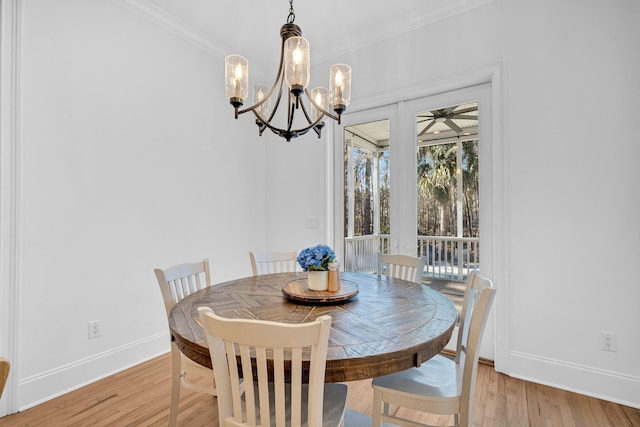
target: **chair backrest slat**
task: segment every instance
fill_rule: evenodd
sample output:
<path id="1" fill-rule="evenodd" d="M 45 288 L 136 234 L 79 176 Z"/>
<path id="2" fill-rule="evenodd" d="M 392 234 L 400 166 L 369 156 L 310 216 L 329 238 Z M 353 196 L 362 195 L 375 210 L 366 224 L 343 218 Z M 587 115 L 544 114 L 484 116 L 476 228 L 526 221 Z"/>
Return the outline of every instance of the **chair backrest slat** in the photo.
<path id="1" fill-rule="evenodd" d="M 291 401 L 292 413 L 291 415 L 292 425 L 301 425 L 302 394 L 301 389 L 302 379 L 301 375 L 302 371 L 302 348 L 293 348 L 291 356 L 292 370 L 291 393 Z"/>
<path id="2" fill-rule="evenodd" d="M 275 407 L 276 427 L 285 426 L 286 422 L 286 395 L 284 375 L 284 349 L 280 348 L 273 349 L 274 367 L 274 391 Z M 291 383 L 291 387 L 295 386 L 293 380 Z M 293 404 L 290 410 L 294 411 Z"/>
<path id="3" fill-rule="evenodd" d="M 232 391 L 232 405 L 236 414 L 242 415 L 241 386 L 240 376 L 236 364 L 229 364 L 229 380 L 227 385 Z M 225 347 L 225 351 L 229 358 L 236 359 L 236 353 L 234 343 L 223 343 L 219 343 Z M 246 395 L 248 398 L 253 396 L 253 388 L 247 389 Z M 242 418 L 237 418 L 235 421 L 242 422 Z"/>

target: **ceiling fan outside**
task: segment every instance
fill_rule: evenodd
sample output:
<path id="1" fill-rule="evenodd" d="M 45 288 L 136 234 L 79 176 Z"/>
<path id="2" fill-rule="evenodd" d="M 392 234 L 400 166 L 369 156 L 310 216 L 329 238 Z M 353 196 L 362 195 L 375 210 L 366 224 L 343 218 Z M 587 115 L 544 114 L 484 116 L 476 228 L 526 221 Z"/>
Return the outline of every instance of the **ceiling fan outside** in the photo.
<path id="1" fill-rule="evenodd" d="M 473 116 L 467 113 L 478 112 L 478 108 L 477 104 L 467 107 L 463 105 L 458 105 L 446 108 L 436 109 L 428 112 L 428 114 L 424 115 L 419 114 L 417 123 L 427 123 L 425 127 L 418 133 L 418 136 L 422 136 L 428 132 L 432 127 L 438 123 L 442 123 L 458 134 L 463 134 L 465 131 L 453 120 L 473 120 L 477 122 L 478 118 L 477 114 Z M 458 110 L 459 107 L 464 107 Z"/>

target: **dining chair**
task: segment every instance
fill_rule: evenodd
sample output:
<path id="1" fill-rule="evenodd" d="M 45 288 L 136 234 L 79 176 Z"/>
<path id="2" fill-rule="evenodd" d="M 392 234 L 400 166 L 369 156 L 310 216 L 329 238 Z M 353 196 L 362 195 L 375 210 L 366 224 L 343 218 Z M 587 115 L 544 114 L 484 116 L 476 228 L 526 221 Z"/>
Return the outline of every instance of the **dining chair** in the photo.
<path id="1" fill-rule="evenodd" d="M 418 283 L 422 283 L 422 275 L 427 261 L 427 257 L 416 257 L 405 255 L 392 255 L 378 252 L 378 261 L 377 274 L 379 278 L 383 274 L 386 276 Z"/>
<path id="2" fill-rule="evenodd" d="M 472 427 L 474 396 L 480 343 L 494 296 L 496 291 L 491 280 L 472 272 L 467 283 L 459 324 L 456 355 L 454 360 L 439 354 L 425 362 L 419 367 L 372 379 L 372 386 L 374 391 L 373 404 L 373 426 L 381 426 L 382 421 L 404 426 L 428 425 L 398 417 L 398 409 L 402 407 L 422 412 L 443 415 L 453 415 L 455 426 Z M 390 413 L 393 404 L 394 414 Z"/>
<path id="3" fill-rule="evenodd" d="M 154 269 L 155 274 L 163 297 L 167 317 L 176 303 L 192 293 L 205 288 L 211 286 L 209 262 L 206 258 L 198 262 L 178 264 L 164 270 L 160 269 Z M 169 426 L 175 426 L 177 421 L 180 391 L 181 385 L 190 390 L 216 396 L 214 377 L 212 370 L 198 364 L 183 354 L 172 339 L 171 345 L 172 359 L 172 385 L 170 409 Z"/>
<path id="4" fill-rule="evenodd" d="M 348 387 L 344 384 L 324 382 L 326 361 L 331 322 L 331 316 L 323 315 L 311 322 L 292 324 L 250 319 L 229 319 L 218 316 L 208 307 L 199 307 L 200 321 L 204 328 L 213 365 L 218 392 L 218 406 L 220 425 L 225 427 L 256 426 L 307 426 L 311 427 L 330 426 L 343 426 Z M 247 385 L 247 380 L 242 394 L 241 378 L 254 378 L 253 387 Z M 304 378 L 302 366 L 309 363 L 308 383 Z M 268 366 L 272 367 L 273 373 L 268 373 Z"/>
<path id="5" fill-rule="evenodd" d="M 297 267 L 297 251 L 292 251 L 288 252 L 249 252 L 253 276 L 265 274 L 289 272 L 295 272 Z"/>
<path id="6" fill-rule="evenodd" d="M 3 391 L 7 381 L 10 369 L 10 361 L 5 358 L 0 358 L 0 398 L 2 397 Z"/>

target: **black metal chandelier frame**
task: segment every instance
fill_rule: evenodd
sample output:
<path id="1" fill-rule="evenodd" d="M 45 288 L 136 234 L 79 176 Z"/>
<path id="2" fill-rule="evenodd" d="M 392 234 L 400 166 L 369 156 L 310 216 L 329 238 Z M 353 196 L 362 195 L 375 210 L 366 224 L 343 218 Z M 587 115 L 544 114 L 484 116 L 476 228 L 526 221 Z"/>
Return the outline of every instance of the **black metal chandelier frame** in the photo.
<path id="1" fill-rule="evenodd" d="M 289 141 L 293 138 L 303 135 L 313 129 L 319 139 L 325 123 L 323 120 L 325 116 L 341 123 L 341 114 L 347 109 L 345 104 L 337 104 L 332 107 L 336 114 L 331 113 L 314 101 L 307 88 L 297 85 L 292 86 L 288 91 L 287 114 L 287 127 L 279 128 L 271 123 L 280 105 L 285 85 L 284 59 L 285 55 L 285 43 L 288 38 L 296 36 L 302 37 L 302 29 L 294 23 L 295 17 L 292 1 L 290 0 L 290 7 L 287 21 L 281 28 L 280 33 L 282 40 L 278 72 L 273 84 L 263 99 L 251 106 L 241 109 L 244 101 L 239 97 L 230 97 L 230 104 L 234 107 L 236 120 L 242 114 L 251 111 L 255 114 L 260 137 L 267 128 L 275 134 Z M 278 94 L 272 109 L 267 117 L 262 117 L 259 111 L 260 107 L 269 100 L 276 89 Z M 294 129 L 294 117 L 297 109 L 301 109 L 308 125 Z M 303 93 L 313 107 L 320 111 L 316 119 L 312 119 L 302 97 Z"/>

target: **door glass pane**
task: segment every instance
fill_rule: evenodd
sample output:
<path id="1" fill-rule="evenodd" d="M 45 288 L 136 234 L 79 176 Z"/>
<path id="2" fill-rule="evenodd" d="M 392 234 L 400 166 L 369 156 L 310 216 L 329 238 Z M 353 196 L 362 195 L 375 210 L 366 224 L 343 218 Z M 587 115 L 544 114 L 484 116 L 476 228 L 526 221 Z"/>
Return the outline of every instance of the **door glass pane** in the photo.
<path id="1" fill-rule="evenodd" d="M 386 119 L 344 127 L 344 134 L 344 237 L 344 271 L 352 271 L 374 273 L 377 267 L 377 252 L 382 251 L 388 252 L 390 230 L 389 199 L 390 190 L 389 181 L 389 157 L 390 121 Z"/>
<path id="2" fill-rule="evenodd" d="M 426 276 L 457 280 L 466 280 L 469 271 L 479 267 L 479 249 L 478 156 L 478 102 L 470 102 L 464 104 L 445 107 L 419 113 L 416 118 L 417 144 L 417 186 L 418 201 L 417 205 L 418 255 L 427 257 Z"/>

